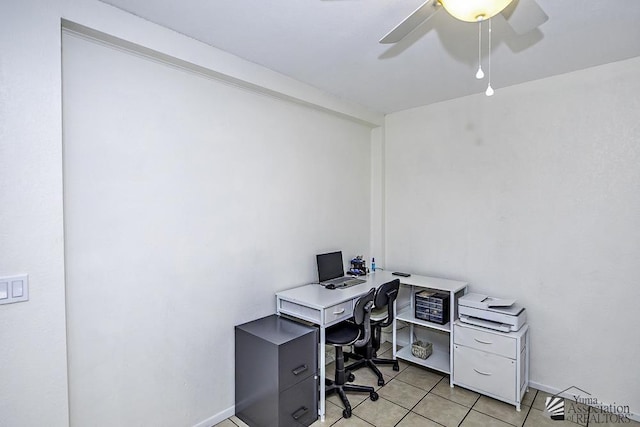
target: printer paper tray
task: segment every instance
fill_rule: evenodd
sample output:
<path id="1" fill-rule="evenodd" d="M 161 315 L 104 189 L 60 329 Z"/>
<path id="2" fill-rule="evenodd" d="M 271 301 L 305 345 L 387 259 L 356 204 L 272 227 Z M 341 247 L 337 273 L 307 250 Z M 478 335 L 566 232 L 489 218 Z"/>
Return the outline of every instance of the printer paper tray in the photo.
<path id="1" fill-rule="evenodd" d="M 490 321 L 477 318 L 469 316 L 463 316 L 461 315 L 459 319 L 462 322 L 499 331 L 504 332 L 511 332 L 511 326 L 507 324 Z"/>

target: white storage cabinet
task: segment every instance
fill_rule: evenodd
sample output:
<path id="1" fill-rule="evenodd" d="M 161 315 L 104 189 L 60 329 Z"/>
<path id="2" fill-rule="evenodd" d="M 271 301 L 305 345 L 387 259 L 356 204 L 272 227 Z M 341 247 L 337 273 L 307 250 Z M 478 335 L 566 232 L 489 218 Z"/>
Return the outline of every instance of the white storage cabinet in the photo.
<path id="1" fill-rule="evenodd" d="M 475 326 L 456 321 L 454 325 L 453 338 L 454 344 L 452 385 L 458 385 L 513 405 L 520 411 L 522 398 L 528 388 L 529 372 L 529 327 L 525 324 L 518 332 L 501 332 Z"/>

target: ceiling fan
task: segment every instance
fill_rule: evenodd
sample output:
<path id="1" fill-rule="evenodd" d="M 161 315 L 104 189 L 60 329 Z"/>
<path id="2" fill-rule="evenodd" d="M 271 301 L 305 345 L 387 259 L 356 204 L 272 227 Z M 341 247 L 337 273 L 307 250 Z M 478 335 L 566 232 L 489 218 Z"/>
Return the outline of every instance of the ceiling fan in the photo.
<path id="1" fill-rule="evenodd" d="M 457 0 L 427 0 L 405 19 L 378 41 L 383 44 L 397 43 L 423 23 L 436 14 L 442 8 L 457 19 L 468 22 L 480 22 L 491 18 L 499 13 L 504 17 L 508 25 L 519 35 L 525 34 L 533 30 L 548 20 L 548 17 L 539 5 L 533 0 L 485 0 L 481 1 Z"/>

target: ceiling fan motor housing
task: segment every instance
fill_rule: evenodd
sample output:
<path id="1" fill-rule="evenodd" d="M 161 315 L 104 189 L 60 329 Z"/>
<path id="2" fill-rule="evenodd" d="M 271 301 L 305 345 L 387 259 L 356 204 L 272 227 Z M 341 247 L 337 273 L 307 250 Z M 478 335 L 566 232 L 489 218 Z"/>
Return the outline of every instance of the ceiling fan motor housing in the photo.
<path id="1" fill-rule="evenodd" d="M 478 0 L 474 1 L 464 0 L 439 0 L 439 2 L 447 11 L 451 15 L 460 20 L 467 22 L 475 22 L 488 19 L 503 11 L 513 0 Z"/>

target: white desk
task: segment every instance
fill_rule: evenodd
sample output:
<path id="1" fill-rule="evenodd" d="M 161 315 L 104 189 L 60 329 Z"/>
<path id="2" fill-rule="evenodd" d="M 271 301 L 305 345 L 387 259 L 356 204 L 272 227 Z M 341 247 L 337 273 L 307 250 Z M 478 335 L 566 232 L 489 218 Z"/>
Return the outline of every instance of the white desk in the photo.
<path id="1" fill-rule="evenodd" d="M 394 276 L 388 271 L 379 271 L 360 278 L 367 279 L 365 283 L 342 289 L 329 290 L 318 284 L 305 285 L 276 293 L 277 313 L 286 315 L 318 325 L 320 330 L 319 356 L 320 388 L 320 398 L 319 413 L 320 419 L 324 422 L 325 406 L 325 328 L 352 317 L 355 301 L 370 290 L 395 279 L 400 279 L 401 283 L 405 285 L 421 287 L 430 287 L 435 289 L 460 290 L 466 288 L 466 283 L 456 282 L 450 280 L 414 275 L 407 277 Z M 396 337 L 396 327 L 394 319 L 393 328 L 393 346 L 395 359 Z M 455 318 L 453 309 L 450 317 Z"/>

